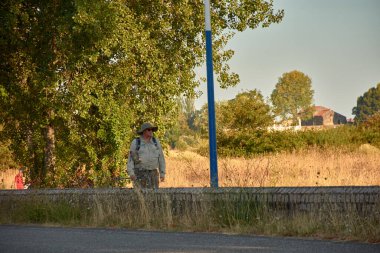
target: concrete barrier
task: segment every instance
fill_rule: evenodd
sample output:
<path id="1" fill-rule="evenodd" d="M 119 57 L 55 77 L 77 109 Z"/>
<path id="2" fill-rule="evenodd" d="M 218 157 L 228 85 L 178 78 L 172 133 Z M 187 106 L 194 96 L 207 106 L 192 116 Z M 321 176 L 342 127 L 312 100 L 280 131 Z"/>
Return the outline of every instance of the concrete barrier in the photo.
<path id="1" fill-rule="evenodd" d="M 153 201 L 157 203 L 164 201 L 171 204 L 173 209 L 181 209 L 180 207 L 189 203 L 202 202 L 208 202 L 213 203 L 218 202 L 231 203 L 235 205 L 239 205 L 239 203 L 253 203 L 262 204 L 270 208 L 278 210 L 296 211 L 337 210 L 335 211 L 350 210 L 354 210 L 360 213 L 379 212 L 380 202 L 380 186 L 372 186 L 366 187 L 354 186 L 352 187 L 273 187 L 251 188 L 163 188 L 156 190 L 149 190 L 137 191 L 133 189 L 111 188 L 81 189 L 51 189 L 17 190 L 0 190 L 0 207 L 11 202 L 18 203 L 28 200 L 37 198 L 45 203 L 58 201 L 77 202 L 83 205 L 89 205 L 96 199 L 119 199 L 124 203 L 133 202 L 139 199 L 143 198 L 147 201 Z"/>

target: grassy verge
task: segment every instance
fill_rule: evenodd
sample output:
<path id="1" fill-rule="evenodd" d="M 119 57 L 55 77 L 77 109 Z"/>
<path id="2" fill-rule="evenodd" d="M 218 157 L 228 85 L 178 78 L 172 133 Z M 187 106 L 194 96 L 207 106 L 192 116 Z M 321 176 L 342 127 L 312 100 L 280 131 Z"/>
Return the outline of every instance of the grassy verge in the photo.
<path id="1" fill-rule="evenodd" d="M 109 196 L 105 195 L 97 195 L 88 197 L 74 195 L 61 200 L 50 201 L 38 195 L 21 200 L 15 196 L 2 202 L 0 206 L 0 223 L 5 224 L 28 224 L 26 223 L 72 226 L 111 227 L 132 228 L 173 231 L 191 231 L 222 232 L 246 234 L 312 237 L 370 242 L 380 242 L 380 207 L 374 212 L 361 213 L 355 210 L 339 211 L 328 207 L 310 212 L 298 211 L 292 211 L 272 207 L 250 200 L 217 200 L 209 201 L 188 199 L 184 200 L 172 200 L 166 195 L 144 194 L 137 192 L 133 197 L 128 199 L 123 194 Z"/>

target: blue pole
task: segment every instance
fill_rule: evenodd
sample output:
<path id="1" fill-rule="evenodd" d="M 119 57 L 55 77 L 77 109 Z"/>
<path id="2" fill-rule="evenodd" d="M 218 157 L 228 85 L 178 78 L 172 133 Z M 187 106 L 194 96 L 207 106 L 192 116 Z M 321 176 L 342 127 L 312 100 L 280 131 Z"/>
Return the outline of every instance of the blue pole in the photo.
<path id="1" fill-rule="evenodd" d="M 207 77 L 207 82 L 208 104 L 209 130 L 210 167 L 210 179 L 211 187 L 218 187 L 218 178 L 217 157 L 216 134 L 215 115 L 214 92 L 213 68 L 212 53 L 212 38 L 211 29 L 210 6 L 210 0 L 204 0 L 205 10 L 205 23 L 206 45 L 206 55 Z"/>

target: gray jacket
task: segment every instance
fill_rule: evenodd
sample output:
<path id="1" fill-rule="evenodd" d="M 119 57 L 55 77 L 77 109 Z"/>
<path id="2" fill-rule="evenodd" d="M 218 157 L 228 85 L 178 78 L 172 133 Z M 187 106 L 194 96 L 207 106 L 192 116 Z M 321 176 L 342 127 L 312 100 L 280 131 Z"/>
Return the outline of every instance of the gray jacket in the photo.
<path id="1" fill-rule="evenodd" d="M 157 145 L 155 145 L 152 139 L 148 142 L 140 135 L 140 147 L 138 151 L 136 149 L 137 145 L 137 141 L 135 138 L 131 143 L 127 167 L 128 174 L 131 176 L 135 176 L 135 169 L 147 170 L 151 170 L 158 169 L 160 173 L 160 177 L 165 177 L 166 165 L 162 147 L 158 139 L 156 138 Z"/>

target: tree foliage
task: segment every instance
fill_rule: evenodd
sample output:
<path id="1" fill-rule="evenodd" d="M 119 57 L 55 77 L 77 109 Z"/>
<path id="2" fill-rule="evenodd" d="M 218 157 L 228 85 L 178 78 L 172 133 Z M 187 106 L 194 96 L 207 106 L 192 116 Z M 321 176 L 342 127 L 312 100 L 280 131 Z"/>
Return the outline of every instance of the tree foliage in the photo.
<path id="1" fill-rule="evenodd" d="M 165 138 L 169 144 L 171 148 L 180 148 L 182 145 L 183 149 L 187 147 L 187 143 L 182 143 L 182 139 L 188 137 L 194 139 L 196 134 L 195 129 L 194 123 L 195 117 L 196 112 L 194 104 L 194 98 L 188 97 L 180 97 L 177 101 L 177 120 L 173 121 L 172 126 L 166 131 Z"/>
<path id="2" fill-rule="evenodd" d="M 1 77 L 2 102 L 1 111 L 4 121 L 4 134 L 13 141 L 11 147 L 20 162 L 29 167 L 31 180 L 35 186 L 58 186 L 60 175 L 69 174 L 71 169 L 75 170 L 81 164 L 86 164 L 101 176 L 104 169 L 112 174 L 116 166 L 122 165 L 122 150 L 131 116 L 127 109 L 128 95 L 131 89 L 123 80 L 123 65 L 127 63 L 122 60 L 116 64 L 111 64 L 117 53 L 127 53 L 137 39 L 125 40 L 119 43 L 130 27 L 127 21 L 128 11 L 118 12 L 120 6 L 102 1 L 93 4 L 82 1 L 73 2 L 69 1 L 10 1 L 2 4 L 8 9 L 1 9 L 6 13 L 1 39 L 1 63 L 5 73 Z M 61 172 L 56 168 L 65 168 Z"/>
<path id="3" fill-rule="evenodd" d="M 205 56 L 203 1 L 177 1 L 75 0 L 71 1 L 59 0 L 48 1 L 36 0 L 3 0 L 0 5 L 1 20 L 0 39 L 0 118 L 3 125 L 2 138 L 11 140 L 10 146 L 18 161 L 30 168 L 30 177 L 35 186 L 69 186 L 79 173 L 90 177 L 95 185 L 110 184 L 113 177 L 123 173 L 128 144 L 133 137 L 135 129 L 144 121 L 150 121 L 160 126 L 159 136 L 163 134 L 176 118 L 176 98 L 182 95 L 193 97 L 195 88 L 199 85 L 195 78 L 194 68 L 203 64 Z M 218 0 L 212 2 L 212 15 L 214 66 L 221 86 L 226 87 L 237 84 L 238 75 L 230 72 L 227 62 L 233 55 L 233 50 L 224 50 L 224 47 L 235 31 L 241 31 L 261 25 L 265 27 L 282 19 L 283 11 L 274 12 L 272 1 L 237 1 Z"/>
<path id="4" fill-rule="evenodd" d="M 9 144 L 10 144 L 9 140 L 3 141 L 0 138 L 0 172 L 10 168 L 15 168 L 18 166 L 13 159 L 11 151 L 9 149 Z M 3 129 L 2 125 L 0 125 L 0 134 Z M 1 187 L 1 182 L 0 185 Z"/>
<path id="5" fill-rule="evenodd" d="M 355 116 L 355 121 L 360 122 L 362 122 L 373 115 L 380 112 L 380 83 L 378 83 L 376 87 L 371 88 L 361 96 L 357 98 L 357 103 L 356 107 L 354 107 L 352 111 Z"/>
<path id="6" fill-rule="evenodd" d="M 273 123 L 273 119 L 270 113 L 270 107 L 265 102 L 263 97 L 259 91 L 255 90 L 251 90 L 239 94 L 233 99 L 224 104 L 221 109 L 221 118 L 220 120 L 225 129 L 237 131 L 253 131 L 259 129 L 264 129 Z"/>
<path id="7" fill-rule="evenodd" d="M 259 130 L 266 130 L 266 127 L 273 123 L 273 119 L 270 113 L 270 106 L 266 104 L 263 97 L 259 91 L 255 90 L 240 93 L 233 99 L 226 101 L 222 101 L 215 104 L 216 125 L 218 136 L 225 135 L 232 135 L 237 133 L 246 132 L 250 133 Z M 206 103 L 197 114 L 195 121 L 195 125 L 202 135 L 205 136 L 208 132 L 208 107 Z"/>
<path id="8" fill-rule="evenodd" d="M 314 92 L 311 85 L 311 79 L 306 75 L 299 71 L 295 70 L 284 74 L 279 79 L 274 90 L 271 95 L 271 99 L 273 106 L 273 110 L 276 116 L 278 116 L 283 120 L 291 120 L 295 123 L 298 117 L 303 118 L 307 118 L 311 116 L 311 108 L 313 101 L 313 96 Z"/>
<path id="9" fill-rule="evenodd" d="M 273 123 L 273 119 L 270 113 L 270 106 L 266 104 L 263 97 L 259 91 L 255 90 L 240 93 L 233 99 L 216 103 L 215 109 L 216 113 L 216 121 L 218 153 L 224 155 L 236 155 L 249 154 L 262 148 L 257 145 L 257 138 L 261 136 L 267 131 L 266 128 Z M 206 104 L 202 109 L 196 121 L 199 129 L 204 133 L 207 133 L 208 125 L 208 109 Z M 207 153 L 204 147 L 200 147 L 199 152 L 203 154 Z M 255 143 L 251 140 L 256 140 Z"/>

